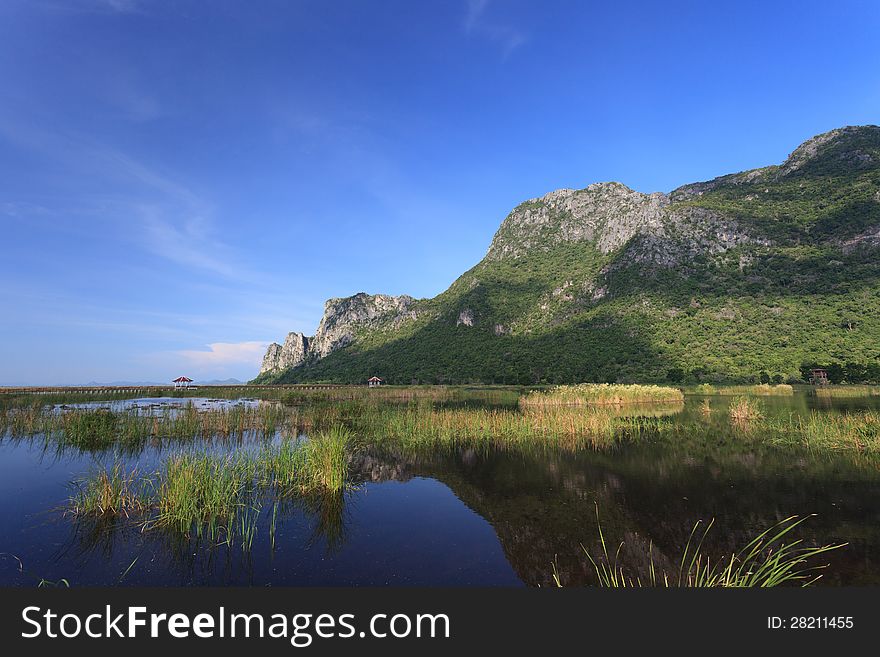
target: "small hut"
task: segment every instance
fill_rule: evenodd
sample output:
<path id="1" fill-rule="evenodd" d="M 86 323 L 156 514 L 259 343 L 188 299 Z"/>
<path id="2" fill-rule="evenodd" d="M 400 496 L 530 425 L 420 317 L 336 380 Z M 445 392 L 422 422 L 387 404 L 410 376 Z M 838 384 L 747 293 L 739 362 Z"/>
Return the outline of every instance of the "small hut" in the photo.
<path id="1" fill-rule="evenodd" d="M 371 387 L 376 387 L 382 385 L 383 381 L 384 380 L 376 376 L 372 376 L 368 381 L 368 386 Z"/>
<path id="2" fill-rule="evenodd" d="M 812 369 L 811 368 L 810 381 L 811 384 L 821 386 L 829 384 L 827 370 L 823 368 L 816 368 Z"/>
<path id="3" fill-rule="evenodd" d="M 185 376 L 181 376 L 173 380 L 175 389 L 182 388 L 189 388 L 189 385 L 193 380 Z"/>

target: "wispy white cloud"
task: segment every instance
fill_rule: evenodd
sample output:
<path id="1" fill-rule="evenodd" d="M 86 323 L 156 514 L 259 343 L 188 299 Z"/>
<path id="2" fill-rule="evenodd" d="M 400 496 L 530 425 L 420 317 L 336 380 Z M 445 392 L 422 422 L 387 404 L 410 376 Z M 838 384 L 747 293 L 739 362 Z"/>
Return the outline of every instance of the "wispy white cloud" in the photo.
<path id="1" fill-rule="evenodd" d="M 528 38 L 525 32 L 509 24 L 496 21 L 487 15 L 491 0 L 467 0 L 465 15 L 463 21 L 463 29 L 466 34 L 486 38 L 500 47 L 505 58 L 515 50 L 527 42 Z"/>
<path id="2" fill-rule="evenodd" d="M 489 3 L 489 0 L 467 0 L 466 13 L 464 23 L 465 30 L 469 32 L 474 29 L 485 11 Z"/>
<path id="3" fill-rule="evenodd" d="M 141 14 L 145 12 L 147 3 L 142 0 L 33 0 L 33 3 L 48 11 L 68 13 L 128 14 Z"/>
<path id="4" fill-rule="evenodd" d="M 314 331 L 323 304 L 276 290 L 266 292 L 249 288 L 231 291 L 226 287 L 202 283 L 180 282 L 194 298 L 207 295 L 212 299 L 222 299 L 220 310 L 191 311 L 167 310 L 155 305 L 133 305 L 124 300 L 111 304 L 55 287 L 48 289 L 38 283 L 22 280 L 7 280 L 0 288 L 0 306 L 16 308 L 16 313 L 0 314 L 0 328 L 20 329 L 24 326 L 42 331 L 59 327 L 93 329 L 100 331 L 102 335 L 135 335 L 139 338 L 161 338 L 184 344 L 203 340 L 207 342 L 219 336 L 266 337 L 265 343 L 278 339 L 291 330 Z M 160 288 L 174 283 L 174 274 L 152 273 L 146 271 L 130 276 L 137 281 L 152 275 L 154 284 Z M 301 316 L 293 310 L 300 304 L 308 308 L 313 316 Z M 12 344 L 4 344 L 0 340 L 0 353 L 4 347 L 14 348 Z"/>
<path id="5" fill-rule="evenodd" d="M 38 129 L 27 123 L 0 116 L 0 137 L 25 150 L 39 154 L 61 164 L 70 174 L 70 180 L 80 177 L 90 182 L 101 181 L 118 190 L 113 197 L 94 199 L 91 215 L 124 228 L 120 237 L 153 254 L 189 270 L 198 270 L 238 281 L 255 283 L 264 282 L 263 277 L 242 264 L 241 257 L 234 248 L 218 237 L 219 232 L 214 225 L 212 204 L 170 175 L 151 167 L 121 151 L 79 134 Z M 21 205 L 4 205 L 0 211 L 10 214 L 23 209 Z M 82 217 L 91 214 L 87 208 L 79 212 Z M 86 196 L 80 196 L 78 203 L 85 202 Z"/>
<path id="6" fill-rule="evenodd" d="M 105 82 L 97 91 L 115 110 L 115 115 L 136 123 L 142 123 L 154 120 L 166 115 L 166 109 L 160 102 L 157 97 L 142 85 L 138 85 L 132 78 L 133 74 L 125 72 L 116 74 L 115 79 Z"/>
<path id="7" fill-rule="evenodd" d="M 233 257 L 230 247 L 213 237 L 209 222 L 200 215 L 169 217 L 167 213 L 158 208 L 141 205 L 138 209 L 141 217 L 143 230 L 138 237 L 143 237 L 143 245 L 153 253 L 186 269 L 195 268 L 217 274 L 230 279 L 250 279 L 251 275 L 232 263 Z"/>
<path id="8" fill-rule="evenodd" d="M 5 201 L 0 203 L 0 215 L 18 219 L 27 219 L 36 216 L 46 216 L 52 213 L 49 209 L 44 206 L 24 201 Z"/>
<path id="9" fill-rule="evenodd" d="M 143 8 L 141 0 L 92 0 L 95 5 L 103 7 L 116 12 L 127 13 L 138 12 Z"/>
<path id="10" fill-rule="evenodd" d="M 187 364 L 197 369 L 212 370 L 225 367 L 245 365 L 255 367 L 259 365 L 269 343 L 258 341 L 247 341 L 245 342 L 233 343 L 217 342 L 206 345 L 208 349 L 202 350 L 182 350 L 174 353 Z"/>

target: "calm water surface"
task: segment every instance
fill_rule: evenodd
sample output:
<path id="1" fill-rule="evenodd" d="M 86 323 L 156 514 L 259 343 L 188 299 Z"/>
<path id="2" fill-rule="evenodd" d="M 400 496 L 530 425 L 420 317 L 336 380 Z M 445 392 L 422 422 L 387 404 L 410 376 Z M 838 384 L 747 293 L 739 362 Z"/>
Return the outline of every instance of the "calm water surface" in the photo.
<path id="1" fill-rule="evenodd" d="M 543 450 L 458 449 L 428 454 L 362 453 L 352 465 L 360 485 L 335 502 L 309 507 L 294 503 L 278 510 L 274 543 L 267 532 L 272 506 L 267 507 L 251 553 L 205 541 L 185 541 L 157 532 L 142 532 L 133 521 L 76 521 L 62 512 L 75 482 L 118 457 L 112 453 L 57 452 L 41 439 L 16 440 L 6 437 L 0 444 L 0 586 L 35 586 L 41 580 L 68 580 L 71 585 L 422 585 L 489 586 L 552 585 L 553 561 L 566 584 L 593 584 L 592 572 L 580 545 L 597 552 L 597 508 L 606 537 L 615 546 L 624 541 L 623 559 L 640 566 L 651 543 L 657 564 L 672 571 L 695 521 L 716 519 L 706 543 L 707 552 L 720 555 L 739 548 L 765 528 L 792 514 L 816 514 L 799 535 L 813 543 L 849 542 L 849 546 L 829 556 L 830 565 L 821 583 L 829 585 L 880 585 L 880 471 L 874 461 L 852 454 L 832 454 L 766 447 L 731 438 L 723 420 L 728 398 L 714 397 L 712 418 L 689 444 L 626 444 L 609 451 L 558 452 Z M 880 398 L 822 400 L 800 393 L 791 398 L 762 398 L 770 413 L 845 412 L 880 408 Z M 138 407 L 138 412 L 166 412 L 181 399 L 146 399 L 91 404 L 117 409 Z M 127 465 L 148 471 L 176 448 L 146 448 L 141 454 L 123 456 Z M 698 417 L 696 396 L 684 408 L 664 413 L 668 422 L 687 422 Z M 193 400 L 200 409 L 257 401 Z M 213 449 L 239 449 L 238 443 Z"/>

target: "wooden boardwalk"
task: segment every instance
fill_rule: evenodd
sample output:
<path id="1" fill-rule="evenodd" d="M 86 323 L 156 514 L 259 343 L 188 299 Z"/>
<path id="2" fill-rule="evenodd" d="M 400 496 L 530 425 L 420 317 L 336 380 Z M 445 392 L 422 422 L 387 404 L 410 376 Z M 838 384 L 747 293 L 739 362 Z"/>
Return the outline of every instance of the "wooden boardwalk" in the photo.
<path id="1" fill-rule="evenodd" d="M 59 386 L 37 387 L 0 387 L 0 394 L 56 394 L 60 393 L 99 394 L 166 394 L 170 392 L 194 392 L 205 393 L 208 397 L 211 391 L 235 392 L 244 394 L 265 390 L 312 390 L 366 387 L 362 385 L 322 384 L 252 385 L 246 384 L 227 386 L 212 385 L 204 386 L 191 386 L 187 388 L 176 388 L 170 384 L 161 386 Z"/>

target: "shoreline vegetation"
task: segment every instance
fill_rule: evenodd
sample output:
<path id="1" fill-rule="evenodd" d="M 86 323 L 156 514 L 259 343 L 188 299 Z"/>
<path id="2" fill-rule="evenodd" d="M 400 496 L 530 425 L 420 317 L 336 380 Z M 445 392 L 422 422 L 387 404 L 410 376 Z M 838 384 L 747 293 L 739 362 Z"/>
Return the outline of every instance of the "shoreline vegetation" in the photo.
<path id="1" fill-rule="evenodd" d="M 835 398 L 852 398 L 880 396 L 880 386 L 867 386 L 854 385 L 850 386 L 824 386 L 816 389 L 815 393 L 817 397 Z"/>
<path id="2" fill-rule="evenodd" d="M 212 386 L 185 388 L 146 386 L 90 388 L 81 387 L 35 388 L 0 388 L 0 409 L 37 405 L 65 404 L 122 401 L 143 398 L 181 399 L 202 398 L 211 400 L 238 399 L 273 401 L 290 404 L 324 401 L 355 401 L 360 400 L 409 401 L 428 399 L 440 402 L 454 402 L 477 398 L 496 403 L 515 403 L 522 393 L 535 387 L 500 385 L 387 385 L 378 386 L 325 384 L 253 385 L 242 384 L 234 386 Z"/>
<path id="3" fill-rule="evenodd" d="M 727 386 L 718 387 L 705 383 L 686 389 L 687 394 L 708 395 L 737 396 L 746 395 L 781 396 L 792 396 L 795 390 L 793 385 L 787 384 L 766 384 Z"/>
<path id="4" fill-rule="evenodd" d="M 353 436 L 347 429 L 335 428 L 302 442 L 285 441 L 277 445 L 268 445 L 258 451 L 219 455 L 215 454 L 181 453 L 167 458 L 156 471 L 142 474 L 136 469 L 128 470 L 118 461 L 83 480 L 74 483 L 76 491 L 69 499 L 67 513 L 76 518 L 106 519 L 123 517 L 137 523 L 142 531 L 165 530 L 184 536 L 205 537 L 231 545 L 239 541 L 244 550 L 249 550 L 256 533 L 258 520 L 265 505 L 294 500 L 324 501 L 343 494 L 349 487 L 348 472 Z"/>
<path id="5" fill-rule="evenodd" d="M 670 572 L 656 566 L 653 543 L 649 543 L 642 561 L 648 565 L 640 569 L 625 567 L 620 557 L 624 542 L 619 543 L 612 556 L 596 510 L 600 552 L 595 558 L 585 546 L 581 546 L 601 588 L 637 588 L 648 587 L 721 588 L 772 587 L 789 584 L 804 587 L 812 585 L 822 577 L 821 571 L 828 565 L 811 563 L 815 558 L 845 547 L 847 543 L 809 546 L 801 539 L 786 541 L 790 534 L 809 517 L 792 516 L 784 519 L 760 533 L 739 550 L 713 559 L 704 548 L 706 538 L 714 525 L 714 520 L 709 521 L 702 530 L 703 521 L 696 521 L 678 560 L 678 570 Z M 553 582 L 560 588 L 564 586 L 554 562 L 553 567 Z"/>
<path id="6" fill-rule="evenodd" d="M 709 392 L 701 386 L 687 396 L 679 387 L 591 384 L 544 389 L 466 388 L 357 389 L 284 391 L 261 402 L 210 407 L 184 400 L 176 406 L 148 403 L 78 406 L 74 400 L 50 403 L 41 395 L 0 399 L 0 440 L 45 441 L 43 449 L 94 454 L 99 467 L 85 478 L 76 482 L 63 512 L 78 523 L 92 523 L 97 530 L 122 522 L 142 532 L 154 532 L 183 541 L 206 541 L 211 545 L 237 546 L 249 554 L 258 533 L 267 531 L 273 547 L 278 511 L 298 505 L 317 516 L 316 533 L 326 538 L 328 549 L 341 544 L 346 493 L 360 480 L 351 465 L 373 450 L 417 457 L 447 450 L 490 448 L 525 454 L 531 449 L 570 452 L 588 449 L 613 453 L 634 444 L 657 444 L 695 454 L 722 445 L 797 450 L 798 457 L 820 457 L 822 453 L 843 452 L 866 467 L 876 468 L 880 454 L 880 412 L 857 407 L 843 412 L 770 413 L 767 409 L 780 402 L 768 397 L 793 395 L 790 386 L 746 386 Z M 685 586 L 737 586 L 800 582 L 803 561 L 840 546 L 805 548 L 778 541 L 802 521 L 789 519 L 794 524 L 771 527 L 740 552 L 711 563 L 701 551 L 705 535 L 684 547 L 690 566 L 677 574 Z M 602 586 L 670 586 L 670 576 L 651 567 L 649 574 L 621 569 L 607 552 L 596 560 L 586 553 Z M 157 464 L 145 470 L 126 458 L 148 448 L 156 450 Z M 871 397 L 874 388 L 863 386 L 851 393 Z M 762 584 L 753 575 L 758 571 L 766 574 Z"/>
<path id="7" fill-rule="evenodd" d="M 520 397 L 519 404 L 521 408 L 545 407 L 566 405 L 581 406 L 618 405 L 634 403 L 651 403 L 684 402 L 684 394 L 679 388 L 649 385 L 599 384 L 581 384 L 568 386 L 557 386 L 545 391 L 532 391 Z"/>
<path id="8" fill-rule="evenodd" d="M 244 440 L 298 439 L 303 434 L 345 427 L 364 441 L 383 446 L 428 447 L 490 444 L 501 447 L 608 448 L 617 444 L 653 439 L 687 444 L 695 439 L 708 440 L 706 422 L 718 417 L 706 398 L 697 416 L 678 423 L 669 420 L 684 410 L 684 395 L 674 387 L 599 385 L 559 387 L 517 395 L 510 391 L 477 389 L 469 391 L 410 391 L 412 397 L 391 399 L 364 388 L 352 399 L 303 403 L 262 402 L 259 406 L 200 409 L 191 404 L 165 409 L 135 408 L 127 409 L 60 407 L 45 405 L 30 398 L 24 406 L 0 405 L 0 434 L 16 439 L 39 436 L 60 449 L 71 448 L 86 451 L 207 444 L 214 440 Z M 777 446 L 800 446 L 811 449 L 851 450 L 863 453 L 880 453 L 880 412 L 861 409 L 843 414 L 812 411 L 804 415 L 768 416 L 758 395 L 741 392 L 729 401 L 724 413 L 729 423 L 715 426 L 715 433 Z M 473 404 L 463 403 L 462 395 L 471 394 Z M 872 394 L 872 388 L 859 389 L 863 396 Z"/>
<path id="9" fill-rule="evenodd" d="M 842 384 L 821 386 L 778 384 L 721 385 L 706 383 L 691 385 L 667 386 L 651 384 L 607 384 L 585 383 L 560 386 L 487 385 L 384 385 L 372 388 L 362 385 L 314 384 L 211 386 L 187 389 L 149 386 L 90 388 L 0 388 L 0 413 L 8 409 L 35 406 L 121 401 L 143 398 L 179 399 L 200 398 L 213 400 L 234 399 L 273 401 L 291 405 L 324 401 L 356 401 L 377 400 L 393 402 L 405 402 L 429 399 L 438 402 L 461 402 L 477 399 L 496 404 L 514 404 L 520 399 L 534 400 L 543 394 L 547 399 L 571 397 L 570 403 L 580 404 L 623 403 L 641 403 L 658 401 L 682 399 L 681 395 L 712 395 L 731 396 L 750 395 L 789 396 L 799 389 L 817 397 L 850 398 L 880 396 L 880 385 Z M 658 397 L 650 391 L 663 391 Z"/>

